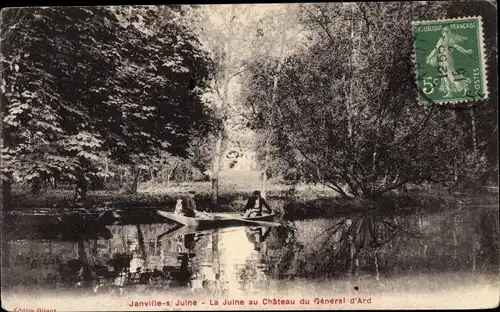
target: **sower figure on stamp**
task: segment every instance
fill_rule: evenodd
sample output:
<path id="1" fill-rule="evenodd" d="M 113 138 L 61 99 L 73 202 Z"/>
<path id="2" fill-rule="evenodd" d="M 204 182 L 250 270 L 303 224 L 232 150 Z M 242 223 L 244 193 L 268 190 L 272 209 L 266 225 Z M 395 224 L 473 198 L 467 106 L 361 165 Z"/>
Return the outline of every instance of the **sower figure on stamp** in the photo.
<path id="1" fill-rule="evenodd" d="M 468 38 L 451 33 L 449 27 L 444 27 L 442 31 L 442 37 L 440 37 L 436 45 L 427 58 L 426 62 L 432 66 L 437 66 L 440 74 L 440 82 L 439 91 L 445 93 L 444 98 L 448 98 L 453 97 L 453 93 L 462 92 L 460 93 L 466 92 L 471 79 L 462 75 L 461 73 L 455 71 L 453 60 L 453 48 L 464 54 L 472 54 L 472 49 L 465 49 L 458 44 Z"/>
<path id="2" fill-rule="evenodd" d="M 265 199 L 261 197 L 261 194 L 258 190 L 253 192 L 253 196 L 249 198 L 245 207 L 246 210 L 244 216 L 246 218 L 253 216 L 261 216 L 262 214 L 262 207 L 265 206 L 269 213 L 273 213 L 273 211 L 268 204 Z"/>

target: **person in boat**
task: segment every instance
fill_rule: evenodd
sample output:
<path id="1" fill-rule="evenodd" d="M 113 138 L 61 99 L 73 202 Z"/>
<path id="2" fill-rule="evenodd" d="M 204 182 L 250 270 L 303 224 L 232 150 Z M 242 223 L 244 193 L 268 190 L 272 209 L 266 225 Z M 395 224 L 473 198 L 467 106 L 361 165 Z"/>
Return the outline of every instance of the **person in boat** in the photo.
<path id="1" fill-rule="evenodd" d="M 196 193 L 195 191 L 189 191 L 187 197 L 183 200 L 182 205 L 182 211 L 184 215 L 185 216 L 190 217 L 194 217 L 197 215 L 196 204 L 195 200 L 194 200 Z"/>
<path id="2" fill-rule="evenodd" d="M 190 217 L 194 217 L 202 219 L 213 219 L 213 216 L 211 216 L 205 212 L 197 210 L 197 206 L 195 200 L 194 200 L 196 193 L 195 191 L 189 191 L 187 196 L 182 202 L 182 214 L 185 216 Z"/>
<path id="3" fill-rule="evenodd" d="M 261 216 L 262 214 L 262 208 L 264 207 L 268 210 L 269 214 L 274 212 L 270 207 L 266 201 L 261 195 L 260 191 L 257 190 L 253 192 L 253 196 L 250 197 L 247 202 L 245 207 L 246 211 L 245 210 L 244 218 L 252 217 L 257 216 Z"/>
<path id="4" fill-rule="evenodd" d="M 176 214 L 181 215 L 182 213 L 183 204 L 183 200 L 181 198 L 177 198 L 179 199 L 176 199 L 176 205 L 174 210 L 174 214 Z"/>

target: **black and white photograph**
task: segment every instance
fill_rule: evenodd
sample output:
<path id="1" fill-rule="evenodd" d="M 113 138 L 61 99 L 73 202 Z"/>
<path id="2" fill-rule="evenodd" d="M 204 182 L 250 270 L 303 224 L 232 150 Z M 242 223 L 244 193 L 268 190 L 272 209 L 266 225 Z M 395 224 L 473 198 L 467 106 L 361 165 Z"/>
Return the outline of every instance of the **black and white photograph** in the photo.
<path id="1" fill-rule="evenodd" d="M 258 3 L 7 7 L 0 10 L 0 59 L 1 307 L 9 312 L 95 311 L 481 309 L 498 307 L 500 299 L 499 227 L 497 2 L 488 0 Z"/>

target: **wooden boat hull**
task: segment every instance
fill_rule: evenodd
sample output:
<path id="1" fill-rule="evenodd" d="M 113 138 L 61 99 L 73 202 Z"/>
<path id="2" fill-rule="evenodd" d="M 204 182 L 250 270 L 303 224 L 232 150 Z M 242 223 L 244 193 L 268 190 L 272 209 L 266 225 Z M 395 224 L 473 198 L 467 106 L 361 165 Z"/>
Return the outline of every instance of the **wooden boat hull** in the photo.
<path id="1" fill-rule="evenodd" d="M 274 213 L 257 217 L 245 218 L 234 216 L 228 214 L 218 215 L 213 215 L 213 219 L 202 219 L 194 217 L 188 217 L 159 210 L 158 214 L 164 217 L 191 228 L 209 229 L 210 228 L 225 226 L 239 226 L 243 225 L 266 226 L 278 226 L 282 225 L 278 223 L 270 222 L 275 217 Z"/>

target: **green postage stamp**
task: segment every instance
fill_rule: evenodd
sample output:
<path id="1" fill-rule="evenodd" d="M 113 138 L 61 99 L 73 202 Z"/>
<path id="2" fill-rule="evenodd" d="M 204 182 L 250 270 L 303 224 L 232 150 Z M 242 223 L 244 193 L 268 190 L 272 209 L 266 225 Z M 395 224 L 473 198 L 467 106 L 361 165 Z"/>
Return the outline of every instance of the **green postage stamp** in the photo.
<path id="1" fill-rule="evenodd" d="M 448 19 L 429 21 L 417 21 L 412 23 L 414 46 L 417 85 L 418 89 L 418 102 L 423 105 L 436 104 L 453 106 L 458 105 L 469 105 L 478 101 L 487 99 L 487 87 L 485 58 L 481 17 L 465 17 L 467 18 Z"/>

